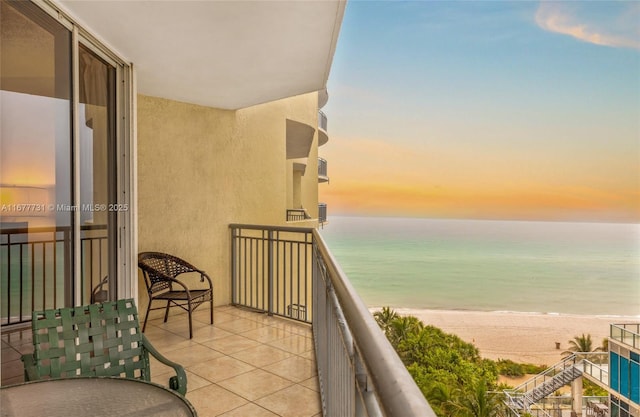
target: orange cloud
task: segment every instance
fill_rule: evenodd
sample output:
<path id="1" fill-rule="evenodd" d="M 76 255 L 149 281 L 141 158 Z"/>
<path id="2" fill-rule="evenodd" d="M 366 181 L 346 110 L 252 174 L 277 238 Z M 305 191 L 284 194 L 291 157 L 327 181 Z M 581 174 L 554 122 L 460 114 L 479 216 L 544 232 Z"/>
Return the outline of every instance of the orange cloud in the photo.
<path id="1" fill-rule="evenodd" d="M 629 190 L 624 193 L 611 192 L 584 187 L 566 188 L 550 188 L 542 185 L 518 188 L 505 186 L 499 186 L 489 189 L 479 189 L 471 187 L 425 187 L 409 184 L 398 185 L 393 183 L 373 182 L 344 182 L 333 184 L 322 192 L 322 200 L 328 203 L 331 213 L 348 213 L 434 217 L 509 219 L 588 220 L 627 222 L 640 222 L 640 193 L 636 190 Z"/>
<path id="2" fill-rule="evenodd" d="M 556 149 L 552 152 L 545 148 L 500 148 L 446 140 L 416 144 L 399 140 L 384 141 L 359 138 L 334 137 L 323 149 L 323 156 L 328 160 L 330 184 L 320 187 L 320 200 L 329 204 L 329 213 L 401 215 L 428 217 L 549 219 L 640 222 L 640 184 L 636 174 L 637 160 L 631 152 L 628 157 L 617 155 L 608 159 L 596 154 L 574 154 L 571 147 L 566 151 Z"/>
<path id="3" fill-rule="evenodd" d="M 615 35 L 608 29 L 601 28 L 589 23 L 578 21 L 576 17 L 567 9 L 565 2 L 561 2 L 541 1 L 535 17 L 536 23 L 542 28 L 548 31 L 568 35 L 585 42 L 606 46 L 640 49 L 640 38 L 637 33 L 632 33 L 627 36 Z M 637 30 L 637 25 L 630 30 Z"/>

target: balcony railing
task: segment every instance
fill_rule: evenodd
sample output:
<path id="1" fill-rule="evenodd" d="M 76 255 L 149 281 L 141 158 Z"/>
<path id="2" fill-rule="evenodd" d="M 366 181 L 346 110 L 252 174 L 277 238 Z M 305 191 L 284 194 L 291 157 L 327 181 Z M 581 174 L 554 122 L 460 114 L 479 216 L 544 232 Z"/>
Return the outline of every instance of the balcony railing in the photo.
<path id="1" fill-rule="evenodd" d="M 599 356 L 595 357 L 596 363 L 592 360 L 587 359 L 583 360 L 581 365 L 581 369 L 583 373 L 589 376 L 597 381 L 601 384 L 607 386 L 609 385 L 609 380 L 608 363 L 602 363 L 608 361 L 608 354 L 605 352 Z"/>
<path id="2" fill-rule="evenodd" d="M 323 111 L 319 110 L 318 113 L 318 123 L 320 128 L 326 132 L 328 132 L 327 127 L 328 124 L 327 117 Z"/>
<path id="3" fill-rule="evenodd" d="M 0 319 L 2 325 L 12 325 L 31 321 L 31 311 L 60 307 L 71 303 L 68 278 L 71 277 L 72 251 L 71 227 L 60 227 L 21 228 L 3 229 L 0 233 L 0 266 L 1 284 Z M 82 276 L 87 277 L 82 280 L 84 298 L 88 299 L 92 289 L 98 285 L 107 273 L 106 261 L 107 257 L 107 225 L 82 226 L 80 239 Z"/>
<path id="4" fill-rule="evenodd" d="M 322 224 L 327 222 L 327 204 L 325 203 L 319 203 L 318 208 L 318 221 L 321 225 Z"/>
<path id="5" fill-rule="evenodd" d="M 311 219 L 311 216 L 309 216 L 305 209 L 287 209 L 287 221 L 301 221 Z"/>
<path id="6" fill-rule="evenodd" d="M 318 158 L 318 172 L 319 182 L 324 182 L 328 181 L 328 175 L 327 162 L 326 160 L 322 158 Z"/>
<path id="7" fill-rule="evenodd" d="M 327 121 L 327 117 L 322 111 L 318 111 L 318 146 L 322 146 L 328 142 Z"/>
<path id="8" fill-rule="evenodd" d="M 631 324 L 612 324 L 610 327 L 610 336 L 612 339 L 633 347 L 640 350 L 640 324 L 636 323 Z"/>
<path id="9" fill-rule="evenodd" d="M 242 225 L 231 225 L 231 249 L 232 303 L 276 315 L 312 324 L 324 416 L 410 416 L 431 417 L 435 415 L 398 356 L 332 256 L 316 229 Z"/>

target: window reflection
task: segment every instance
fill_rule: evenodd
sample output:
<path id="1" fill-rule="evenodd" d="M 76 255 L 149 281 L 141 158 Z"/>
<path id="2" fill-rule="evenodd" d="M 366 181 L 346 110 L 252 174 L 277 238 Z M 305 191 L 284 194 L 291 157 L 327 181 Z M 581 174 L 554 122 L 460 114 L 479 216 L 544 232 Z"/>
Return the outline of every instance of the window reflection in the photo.
<path id="1" fill-rule="evenodd" d="M 3 0 L 0 4 L 0 75 L 0 197 L 2 209 L 0 241 L 1 295 L 0 310 L 3 324 L 29 320 L 31 310 L 58 307 L 72 303 L 71 284 L 72 235 L 71 160 L 71 39 L 69 31 L 30 2 L 9 2 Z"/>
<path id="2" fill-rule="evenodd" d="M 109 210 L 109 204 L 114 201 L 115 185 L 113 163 L 111 156 L 115 153 L 113 136 L 114 106 L 115 68 L 105 62 L 87 48 L 81 45 L 79 49 L 79 93 L 80 97 L 79 112 L 80 195 L 82 235 L 82 293 L 84 302 L 101 301 L 96 299 L 98 291 L 101 299 L 108 298 L 109 287 L 108 283 L 109 273 L 109 253 L 114 251 L 111 247 L 110 230 L 115 221 L 113 210 Z"/>

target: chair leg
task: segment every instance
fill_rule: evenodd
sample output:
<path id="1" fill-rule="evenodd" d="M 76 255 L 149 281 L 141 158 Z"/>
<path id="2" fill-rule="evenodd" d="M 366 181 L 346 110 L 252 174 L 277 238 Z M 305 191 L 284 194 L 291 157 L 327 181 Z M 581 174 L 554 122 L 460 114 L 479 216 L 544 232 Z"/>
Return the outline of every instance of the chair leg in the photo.
<path id="1" fill-rule="evenodd" d="M 191 300 L 189 300 L 188 303 L 188 311 L 189 329 L 189 337 L 191 340 L 192 336 L 192 311 Z"/>
<path id="2" fill-rule="evenodd" d="M 213 297 L 210 301 L 210 323 L 213 324 Z"/>
<path id="3" fill-rule="evenodd" d="M 149 313 L 151 309 L 152 300 L 150 298 L 147 308 L 146 312 L 142 329 L 142 332 L 143 334 L 146 328 L 146 325 Z"/>
<path id="4" fill-rule="evenodd" d="M 168 317 L 170 305 L 170 300 L 167 300 L 167 304 L 165 314 L 164 321 L 166 324 Z"/>

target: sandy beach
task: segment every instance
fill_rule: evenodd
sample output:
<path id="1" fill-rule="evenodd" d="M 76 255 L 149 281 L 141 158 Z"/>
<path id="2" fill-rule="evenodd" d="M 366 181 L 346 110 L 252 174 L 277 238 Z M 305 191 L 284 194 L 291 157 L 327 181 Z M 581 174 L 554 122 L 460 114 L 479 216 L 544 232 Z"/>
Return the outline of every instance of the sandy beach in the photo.
<path id="1" fill-rule="evenodd" d="M 608 337 L 610 323 L 635 323 L 640 321 L 636 318 L 619 318 L 510 312 L 487 312 L 407 309 L 395 308 L 398 314 L 416 316 L 426 324 L 430 324 L 457 335 L 466 341 L 474 343 L 479 349 L 483 357 L 496 360 L 505 359 L 542 365 L 552 365 L 561 360 L 561 353 L 569 348 L 569 339 L 584 334 L 591 334 L 594 348 L 601 346 L 603 339 Z M 560 343 L 560 348 L 556 349 L 556 342 Z"/>

